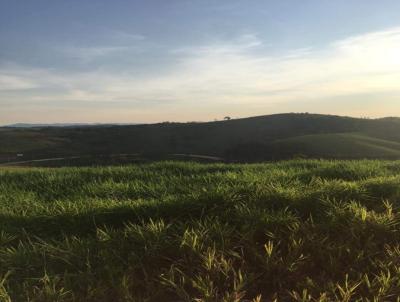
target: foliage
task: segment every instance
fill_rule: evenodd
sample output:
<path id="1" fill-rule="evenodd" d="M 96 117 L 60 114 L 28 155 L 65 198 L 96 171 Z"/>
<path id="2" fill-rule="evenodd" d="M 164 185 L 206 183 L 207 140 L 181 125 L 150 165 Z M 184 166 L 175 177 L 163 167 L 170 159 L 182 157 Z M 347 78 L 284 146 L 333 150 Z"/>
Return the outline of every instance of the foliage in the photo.
<path id="1" fill-rule="evenodd" d="M 0 301 L 230 301 L 396 301 L 400 295 L 400 241 L 399 232 L 400 162 L 382 161 L 336 161 L 296 160 L 275 163 L 242 165 L 166 162 L 118 167 L 39 169 L 0 169 Z"/>

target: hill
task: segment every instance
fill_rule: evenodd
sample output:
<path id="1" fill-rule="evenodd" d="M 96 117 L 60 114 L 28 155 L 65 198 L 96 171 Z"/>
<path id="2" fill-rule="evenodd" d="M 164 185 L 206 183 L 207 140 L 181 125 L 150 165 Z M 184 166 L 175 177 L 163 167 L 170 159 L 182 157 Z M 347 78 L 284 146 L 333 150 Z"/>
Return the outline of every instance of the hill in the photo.
<path id="1" fill-rule="evenodd" d="M 4 127 L 11 128 L 33 128 L 54 127 L 75 127 L 96 126 L 103 126 L 124 125 L 132 125 L 136 123 L 131 123 L 127 124 L 123 123 L 124 124 L 114 123 L 107 124 L 97 123 L 52 123 L 48 124 L 22 123 L 14 123 L 16 124 L 12 124 L 4 126 Z"/>
<path id="2" fill-rule="evenodd" d="M 323 157 L 336 158 L 377 158 L 381 157 L 390 158 L 400 158 L 400 143 L 392 141 L 371 137 L 357 133 L 337 133 L 333 134 L 322 134 L 299 136 L 292 138 L 278 140 L 273 142 L 272 146 L 276 152 L 283 150 L 289 154 L 308 155 L 311 157 L 317 157 L 323 155 Z"/>
<path id="3" fill-rule="evenodd" d="M 157 301 L 170 302 L 183 301 L 235 302 L 288 301 L 395 301 L 400 295 L 399 257 L 400 233 L 400 161 L 337 161 L 298 160 L 285 162 L 262 164 L 201 164 L 168 162 L 118 167 L 41 169 L 35 168 L 0 168 L 0 301 L 56 301 L 60 302 Z"/>
<path id="4" fill-rule="evenodd" d="M 66 127 L 6 128 L 0 128 L 0 158 L 3 162 L 12 159 L 16 153 L 22 153 L 26 159 L 69 156 L 109 154 L 139 154 L 156 158 L 171 154 L 195 154 L 220 157 L 230 160 L 251 161 L 291 158 L 295 156 L 330 158 L 398 158 L 397 145 L 400 141 L 400 124 L 396 118 L 378 119 L 361 119 L 346 117 L 311 114 L 278 114 L 225 121 L 198 123 L 166 123 L 142 125 Z M 340 148 L 340 152 L 334 151 Z"/>

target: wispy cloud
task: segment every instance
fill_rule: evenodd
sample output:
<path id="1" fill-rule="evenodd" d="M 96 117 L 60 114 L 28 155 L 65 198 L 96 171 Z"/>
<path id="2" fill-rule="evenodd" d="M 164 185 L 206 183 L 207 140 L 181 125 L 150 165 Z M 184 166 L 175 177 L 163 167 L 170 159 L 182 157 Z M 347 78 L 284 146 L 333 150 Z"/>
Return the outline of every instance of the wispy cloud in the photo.
<path id="1" fill-rule="evenodd" d="M 220 55 L 239 54 L 243 54 L 247 51 L 254 49 L 263 45 L 263 41 L 255 34 L 242 34 L 235 39 L 231 41 L 221 41 L 219 40 L 211 42 L 206 45 L 199 45 L 187 47 L 183 47 L 171 50 L 171 53 L 176 54 L 185 55 L 185 58 L 189 56 L 195 57 L 211 55 Z"/>
<path id="2" fill-rule="evenodd" d="M 65 55 L 74 59 L 77 59 L 83 62 L 90 62 L 96 60 L 101 59 L 107 56 L 114 55 L 127 50 L 131 50 L 134 48 L 131 46 L 115 46 L 107 47 L 109 46 L 86 47 L 68 46 L 64 46 L 60 51 L 65 54 Z"/>
<path id="3" fill-rule="evenodd" d="M 31 80 L 20 76 L 16 76 L 8 74 L 1 74 L 0 72 L 0 91 L 24 90 L 29 89 L 37 87 L 36 86 Z"/>
<path id="4" fill-rule="evenodd" d="M 145 35 L 131 33 L 118 30 L 104 30 L 102 37 L 102 42 L 94 46 L 68 45 L 58 45 L 55 50 L 55 51 L 73 59 L 79 60 L 83 63 L 87 63 L 100 60 L 106 57 L 110 57 L 127 53 L 131 54 L 142 51 L 144 47 L 143 44 L 146 40 Z"/>
<path id="5" fill-rule="evenodd" d="M 400 28 L 392 28 L 387 30 L 360 35 L 333 42 L 322 49 L 306 48 L 288 51 L 278 56 L 269 55 L 262 51 L 265 42 L 253 34 L 239 36 L 235 41 L 215 42 L 197 47 L 179 48 L 170 52 L 180 58 L 179 63 L 175 65 L 166 73 L 143 77 L 135 76 L 135 70 L 116 73 L 97 69 L 86 72 L 70 72 L 66 74 L 61 71 L 33 69 L 20 67 L 11 69 L 0 68 L 0 90 L 14 90 L 0 93 L 0 102 L 11 99 L 23 103 L 46 101 L 110 102 L 115 101 L 135 102 L 136 110 L 141 111 L 141 102 L 153 101 L 153 116 L 158 115 L 163 120 L 163 108 L 157 114 L 157 106 L 165 102 L 176 104 L 177 110 L 201 104 L 210 108 L 235 105 L 237 108 L 249 106 L 259 109 L 270 104 L 287 104 L 308 101 L 328 102 L 336 97 L 366 94 L 400 96 Z M 123 50 L 125 46 L 84 48 L 71 49 L 83 59 L 98 58 Z M 33 93 L 20 95 L 18 91 L 35 87 Z"/>

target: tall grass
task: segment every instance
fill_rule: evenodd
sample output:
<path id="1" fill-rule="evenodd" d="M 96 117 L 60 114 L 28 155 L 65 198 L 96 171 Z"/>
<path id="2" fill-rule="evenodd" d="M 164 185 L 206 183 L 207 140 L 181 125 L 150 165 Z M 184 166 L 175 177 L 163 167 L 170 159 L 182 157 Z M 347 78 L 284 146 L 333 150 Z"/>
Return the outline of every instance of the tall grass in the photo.
<path id="1" fill-rule="evenodd" d="M 0 301 L 237 301 L 400 301 L 400 228 L 399 224 L 400 186 L 400 162 L 378 161 L 332 161 L 299 160 L 274 163 L 247 165 L 205 164 L 166 162 L 120 167 L 39 169 L 0 169 Z"/>

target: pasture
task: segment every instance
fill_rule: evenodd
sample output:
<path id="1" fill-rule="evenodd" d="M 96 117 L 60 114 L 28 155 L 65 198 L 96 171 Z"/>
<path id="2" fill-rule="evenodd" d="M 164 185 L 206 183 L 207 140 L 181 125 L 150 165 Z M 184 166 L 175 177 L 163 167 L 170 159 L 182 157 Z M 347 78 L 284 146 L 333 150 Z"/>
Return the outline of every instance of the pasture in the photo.
<path id="1" fill-rule="evenodd" d="M 395 301 L 400 294 L 400 215 L 400 161 L 361 160 L 357 161 L 292 160 L 266 164 L 203 164 L 187 162 L 162 162 L 115 167 L 65 168 L 0 168 L 0 301 L 226 301 Z"/>

